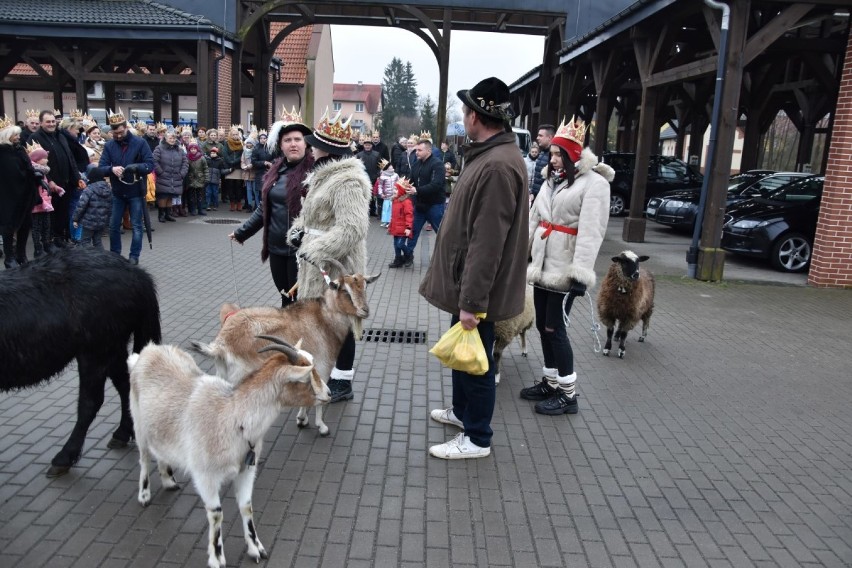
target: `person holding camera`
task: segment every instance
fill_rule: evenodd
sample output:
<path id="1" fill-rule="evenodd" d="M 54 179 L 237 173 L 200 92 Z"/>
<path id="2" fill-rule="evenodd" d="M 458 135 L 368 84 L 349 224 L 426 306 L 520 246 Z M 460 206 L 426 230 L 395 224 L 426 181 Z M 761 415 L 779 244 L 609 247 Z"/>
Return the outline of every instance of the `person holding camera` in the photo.
<path id="1" fill-rule="evenodd" d="M 132 230 L 132 237 L 129 258 L 130 264 L 138 264 L 142 248 L 145 199 L 147 188 L 147 175 L 153 171 L 154 167 L 153 155 L 147 143 L 140 137 L 134 136 L 127 127 L 127 121 L 119 109 L 119 113 L 110 113 L 108 119 L 113 139 L 106 143 L 98 165 L 100 172 L 109 176 L 113 195 L 110 223 L 110 251 L 120 255 L 122 250 L 121 225 L 125 208 L 129 207 Z"/>

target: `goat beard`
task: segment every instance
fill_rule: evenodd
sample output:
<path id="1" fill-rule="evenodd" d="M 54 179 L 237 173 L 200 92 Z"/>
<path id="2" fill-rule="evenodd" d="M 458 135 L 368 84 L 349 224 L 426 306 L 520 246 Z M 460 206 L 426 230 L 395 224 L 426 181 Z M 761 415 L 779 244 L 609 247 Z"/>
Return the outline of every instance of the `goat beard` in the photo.
<path id="1" fill-rule="evenodd" d="M 351 330 L 353 334 L 356 341 L 361 341 L 363 334 L 363 320 L 356 316 L 350 316 Z"/>

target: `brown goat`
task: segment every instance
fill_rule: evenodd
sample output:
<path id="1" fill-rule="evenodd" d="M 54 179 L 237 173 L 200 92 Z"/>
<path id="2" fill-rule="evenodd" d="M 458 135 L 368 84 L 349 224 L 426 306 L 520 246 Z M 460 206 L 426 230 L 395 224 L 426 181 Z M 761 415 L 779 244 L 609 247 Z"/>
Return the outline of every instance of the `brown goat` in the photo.
<path id="1" fill-rule="evenodd" d="M 626 334 L 634 328 L 639 321 L 643 322 L 642 332 L 639 341 L 644 343 L 654 306 L 655 284 L 653 274 L 638 265 L 648 260 L 648 256 L 638 256 L 628 249 L 612 259 L 613 263 L 601 283 L 597 304 L 600 321 L 607 329 L 607 340 L 602 352 L 606 357 L 610 354 L 616 323 L 619 329 L 615 332 L 615 337 L 619 342 L 618 358 L 624 358 Z"/>
<path id="2" fill-rule="evenodd" d="M 232 382 L 238 382 L 250 372 L 260 367 L 269 354 L 258 352 L 267 342 L 257 336 L 275 336 L 292 343 L 302 340 L 302 348 L 313 355 L 315 370 L 326 380 L 333 369 L 339 352 L 351 328 L 358 339 L 362 332 L 362 320 L 369 317 L 366 287 L 379 277 L 381 273 L 371 276 L 343 274 L 331 282 L 322 298 L 302 300 L 283 308 L 263 307 L 240 308 L 235 304 L 224 304 L 220 311 L 221 330 L 210 344 L 192 341 L 193 348 L 200 353 L 214 358 L 219 375 Z M 316 424 L 322 436 L 328 435 L 329 429 L 322 421 L 322 406 L 317 406 Z M 307 407 L 303 407 L 297 417 L 297 426 L 307 427 Z M 344 267 L 333 261 L 327 261 L 336 266 L 342 272 Z"/>

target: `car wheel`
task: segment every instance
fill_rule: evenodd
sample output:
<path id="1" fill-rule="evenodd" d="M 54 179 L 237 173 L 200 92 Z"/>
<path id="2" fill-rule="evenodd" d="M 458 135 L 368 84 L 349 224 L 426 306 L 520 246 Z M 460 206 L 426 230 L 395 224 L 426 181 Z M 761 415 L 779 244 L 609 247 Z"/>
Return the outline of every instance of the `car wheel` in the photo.
<path id="1" fill-rule="evenodd" d="M 784 272 L 801 272 L 806 269 L 811 259 L 812 250 L 811 245 L 803 235 L 796 233 L 787 233 L 778 239 L 773 246 L 770 257 L 770 261 L 773 267 Z"/>
<path id="2" fill-rule="evenodd" d="M 624 196 L 620 194 L 616 193 L 612 193 L 610 201 L 610 216 L 619 216 L 625 213 L 626 206 L 626 201 Z"/>

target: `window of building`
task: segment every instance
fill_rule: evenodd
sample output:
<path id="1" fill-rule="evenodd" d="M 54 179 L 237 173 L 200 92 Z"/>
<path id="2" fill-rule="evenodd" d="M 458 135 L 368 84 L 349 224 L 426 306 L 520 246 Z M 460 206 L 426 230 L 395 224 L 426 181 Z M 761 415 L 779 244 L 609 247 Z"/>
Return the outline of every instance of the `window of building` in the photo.
<path id="1" fill-rule="evenodd" d="M 364 112 L 365 108 L 365 107 L 364 103 L 356 103 L 355 106 L 355 112 Z"/>
<path id="2" fill-rule="evenodd" d="M 336 111 L 340 111 L 342 108 L 342 103 L 340 102 L 333 102 L 333 110 Z"/>

